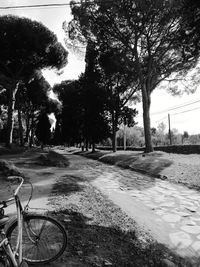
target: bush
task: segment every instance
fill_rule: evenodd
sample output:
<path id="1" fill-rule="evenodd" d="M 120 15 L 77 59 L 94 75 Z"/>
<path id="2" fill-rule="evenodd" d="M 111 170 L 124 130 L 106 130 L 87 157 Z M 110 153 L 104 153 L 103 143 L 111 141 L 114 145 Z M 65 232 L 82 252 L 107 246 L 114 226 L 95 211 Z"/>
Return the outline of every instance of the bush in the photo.
<path id="1" fill-rule="evenodd" d="M 68 159 L 64 156 L 60 154 L 55 152 L 56 151 L 50 151 L 46 154 L 43 154 L 38 157 L 38 162 L 39 160 L 38 164 L 40 165 L 49 166 L 66 167 L 69 166 L 69 162 Z"/>
<path id="2" fill-rule="evenodd" d="M 11 175 L 18 176 L 23 176 L 23 175 L 19 170 L 18 168 L 8 161 L 4 160 L 0 160 L 0 173 L 7 177 L 8 176 L 13 176 Z"/>

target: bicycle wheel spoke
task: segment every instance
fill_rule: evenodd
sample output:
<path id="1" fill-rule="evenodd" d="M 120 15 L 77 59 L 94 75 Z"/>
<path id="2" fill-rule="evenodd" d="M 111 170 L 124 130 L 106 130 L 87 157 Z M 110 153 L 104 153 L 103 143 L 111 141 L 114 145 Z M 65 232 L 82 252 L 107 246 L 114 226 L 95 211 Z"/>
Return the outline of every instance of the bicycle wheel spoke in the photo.
<path id="1" fill-rule="evenodd" d="M 59 257 L 64 251 L 66 247 L 67 243 L 67 238 L 66 233 L 63 227 L 55 219 L 41 215 L 28 215 L 24 218 L 23 237 L 23 257 L 27 262 L 32 263 L 47 263 L 52 261 Z M 15 223 L 10 228 L 7 232 L 8 232 L 8 236 L 12 246 L 16 246 L 16 241 L 18 232 L 17 231 L 17 224 Z"/>
<path id="2" fill-rule="evenodd" d="M 40 244 L 41 250 L 44 254 L 44 259 L 45 257 L 48 258 L 53 255 L 49 252 L 51 251 L 46 250 L 48 244 L 46 244 L 45 240 L 42 240 Z"/>

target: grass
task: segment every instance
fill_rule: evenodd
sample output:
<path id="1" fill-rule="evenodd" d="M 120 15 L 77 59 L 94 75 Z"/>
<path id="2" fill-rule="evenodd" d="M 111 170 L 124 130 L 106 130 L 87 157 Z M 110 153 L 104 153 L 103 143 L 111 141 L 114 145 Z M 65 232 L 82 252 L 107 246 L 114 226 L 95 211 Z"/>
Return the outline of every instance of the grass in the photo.
<path id="1" fill-rule="evenodd" d="M 45 154 L 41 154 L 38 158 L 37 160 L 37 164 L 45 166 L 50 166 L 65 167 L 69 166 L 69 162 L 67 158 L 64 156 L 54 151 L 51 151 L 51 150 Z"/>
<path id="2" fill-rule="evenodd" d="M 155 177 L 161 178 L 161 174 L 162 170 L 170 166 L 173 162 L 173 161 L 168 159 L 162 158 L 163 153 L 161 152 L 155 152 L 147 154 L 140 152 L 125 152 L 121 151 L 113 153 L 114 152 L 102 151 L 97 151 L 95 152 L 78 152 L 77 154 L 93 159 L 98 160 L 105 163 L 118 166 L 124 168 L 128 168 L 138 172 L 145 173 L 151 175 Z"/>
<path id="3" fill-rule="evenodd" d="M 1 177 L 14 176 L 23 176 L 23 174 L 15 165 L 10 162 L 6 160 L 0 160 L 0 169 Z"/>

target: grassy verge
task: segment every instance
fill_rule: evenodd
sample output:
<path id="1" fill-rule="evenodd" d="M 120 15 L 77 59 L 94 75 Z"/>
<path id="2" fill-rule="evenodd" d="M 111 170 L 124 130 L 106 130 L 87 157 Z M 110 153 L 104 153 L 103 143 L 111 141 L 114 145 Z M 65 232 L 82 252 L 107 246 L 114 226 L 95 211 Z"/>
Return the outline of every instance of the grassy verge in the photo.
<path id="1" fill-rule="evenodd" d="M 77 154 L 93 159 L 98 160 L 105 163 L 115 165 L 123 168 L 127 168 L 156 177 L 165 179 L 161 173 L 163 169 L 164 169 L 170 166 L 173 162 L 172 160 L 169 160 L 165 158 L 162 158 L 163 152 L 154 152 L 147 154 L 140 152 L 125 152 L 121 151 L 114 153 L 106 151 L 98 151 L 94 152 L 77 152 Z"/>
<path id="2" fill-rule="evenodd" d="M 105 163 L 118 166 L 123 168 L 127 168 L 148 175 L 175 183 L 180 183 L 190 188 L 200 191 L 200 178 L 199 180 L 200 167 L 199 163 L 200 159 L 200 155 L 194 154 L 189 155 L 175 154 L 157 151 L 150 153 L 146 154 L 141 152 L 125 151 L 118 151 L 114 153 L 107 151 L 97 151 L 93 153 L 89 152 L 77 152 L 77 154 L 93 159 L 101 161 Z"/>

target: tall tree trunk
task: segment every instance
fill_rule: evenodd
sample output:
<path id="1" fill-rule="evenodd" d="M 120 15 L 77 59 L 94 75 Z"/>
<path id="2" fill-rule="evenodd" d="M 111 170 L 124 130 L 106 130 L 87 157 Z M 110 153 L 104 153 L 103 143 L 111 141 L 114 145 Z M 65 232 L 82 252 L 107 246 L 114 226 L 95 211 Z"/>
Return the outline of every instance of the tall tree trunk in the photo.
<path id="1" fill-rule="evenodd" d="M 25 142 L 29 143 L 29 139 L 30 129 L 30 117 L 31 116 L 27 115 L 26 122 L 26 129 L 25 138 Z"/>
<path id="2" fill-rule="evenodd" d="M 6 146 L 9 147 L 11 146 L 13 140 L 13 136 L 14 118 L 14 114 L 15 102 L 15 98 L 17 91 L 19 87 L 19 82 L 17 83 L 15 83 L 13 87 L 15 88 L 10 88 L 9 93 L 8 113 L 7 131 Z"/>
<path id="3" fill-rule="evenodd" d="M 29 144 L 30 149 L 33 145 L 33 143 L 34 131 L 35 130 L 31 129 L 30 133 Z"/>
<path id="4" fill-rule="evenodd" d="M 34 138 L 34 115 L 32 115 L 31 120 L 30 132 L 29 145 L 30 149 L 32 147 Z"/>
<path id="5" fill-rule="evenodd" d="M 89 143 L 87 138 L 85 142 L 86 151 L 88 151 Z"/>
<path id="6" fill-rule="evenodd" d="M 113 152 L 116 152 L 117 150 L 116 135 L 116 131 L 117 127 L 116 122 L 116 117 L 114 111 L 112 113 L 112 148 Z"/>
<path id="7" fill-rule="evenodd" d="M 148 153 L 153 151 L 153 149 L 151 137 L 151 133 L 150 118 L 150 103 L 151 105 L 150 92 L 149 94 L 145 85 L 143 85 L 142 90 L 143 109 L 143 121 L 144 125 L 145 143 L 145 152 Z"/>
<path id="8" fill-rule="evenodd" d="M 93 141 L 92 146 L 92 152 L 95 152 L 95 143 Z"/>
<path id="9" fill-rule="evenodd" d="M 21 111 L 22 110 L 18 109 L 18 117 L 19 131 L 20 145 L 21 146 L 23 146 L 24 145 L 23 132 L 22 120 Z"/>

